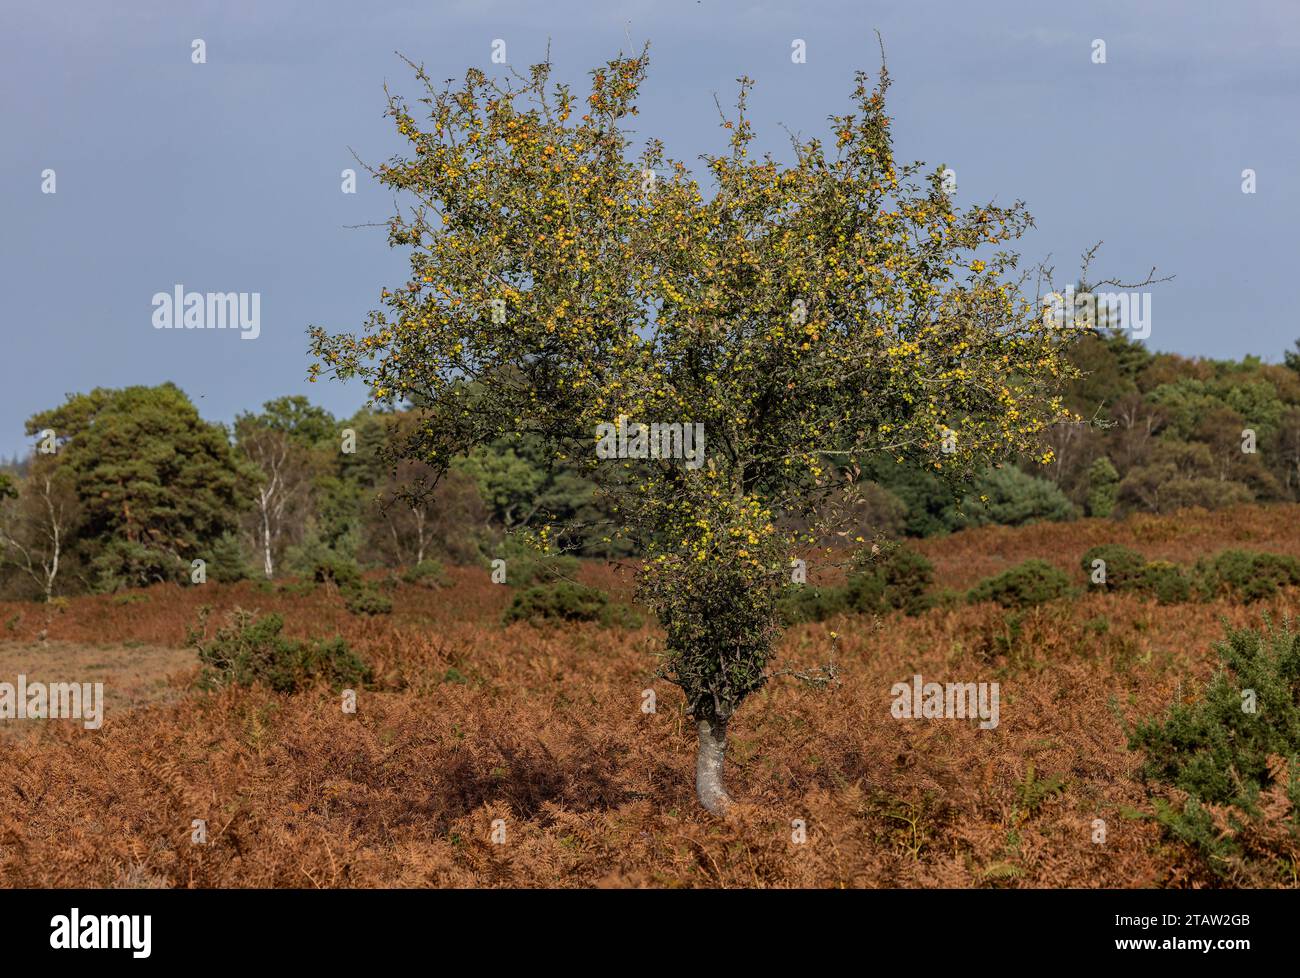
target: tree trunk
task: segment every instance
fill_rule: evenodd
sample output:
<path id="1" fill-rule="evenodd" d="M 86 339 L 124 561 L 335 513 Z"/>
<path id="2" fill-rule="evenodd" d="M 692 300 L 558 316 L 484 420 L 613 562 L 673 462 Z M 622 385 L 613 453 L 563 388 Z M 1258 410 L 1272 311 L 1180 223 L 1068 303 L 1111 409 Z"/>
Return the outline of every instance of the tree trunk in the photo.
<path id="1" fill-rule="evenodd" d="M 273 578 L 274 570 L 269 512 L 265 492 L 260 495 L 260 504 L 262 520 L 262 535 L 264 555 L 264 574 L 268 580 Z"/>
<path id="2" fill-rule="evenodd" d="M 723 785 L 723 770 L 726 748 L 726 721 L 699 719 L 698 724 L 698 744 L 696 777 L 698 798 L 702 806 L 715 815 L 722 815 L 733 802 Z"/>

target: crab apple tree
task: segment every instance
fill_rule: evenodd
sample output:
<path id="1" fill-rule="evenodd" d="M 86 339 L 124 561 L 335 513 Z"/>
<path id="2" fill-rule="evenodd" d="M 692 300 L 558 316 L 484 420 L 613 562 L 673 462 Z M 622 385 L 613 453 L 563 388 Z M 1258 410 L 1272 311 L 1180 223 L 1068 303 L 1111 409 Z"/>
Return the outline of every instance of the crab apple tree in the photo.
<path id="1" fill-rule="evenodd" d="M 355 333 L 312 328 L 313 374 L 365 380 L 375 401 L 416 405 L 419 421 L 393 451 L 442 471 L 460 454 L 508 435 L 539 437 L 557 457 L 586 468 L 605 494 L 611 534 L 637 544 L 641 593 L 665 630 L 663 674 L 681 688 L 698 731 L 697 793 L 706 809 L 721 814 L 731 802 L 723 781 L 727 725 L 745 698 L 765 683 L 779 629 L 777 607 L 795 550 L 825 543 L 862 461 L 878 453 L 930 468 L 957 488 L 985 467 L 1019 455 L 1043 456 L 1043 431 L 1068 415 L 1056 393 L 1070 369 L 1061 332 L 1023 292 L 1016 253 L 1004 247 L 1031 223 L 1022 205 L 956 207 L 941 170 L 895 160 L 885 103 L 890 78 L 883 62 L 875 82 L 859 71 L 846 114 L 830 116 L 826 139 L 792 137 L 786 163 L 756 152 L 747 102 L 753 83 L 741 77 L 734 111 L 721 113 L 720 149 L 693 172 L 653 138 L 635 141 L 628 127 L 650 62 L 645 49 L 596 68 L 585 98 L 553 79 L 549 62 L 499 80 L 471 68 L 461 84 L 438 85 L 412 64 L 425 92 L 415 105 L 390 94 L 389 113 L 410 149 L 372 171 L 402 201 L 388 228 L 390 245 L 409 251 L 410 280 L 381 292 L 381 305 Z M 644 435 L 643 423 L 699 431 L 703 458 L 684 459 L 669 451 L 598 452 L 612 425 Z M 540 535 L 554 542 L 563 528 L 549 527 Z"/>

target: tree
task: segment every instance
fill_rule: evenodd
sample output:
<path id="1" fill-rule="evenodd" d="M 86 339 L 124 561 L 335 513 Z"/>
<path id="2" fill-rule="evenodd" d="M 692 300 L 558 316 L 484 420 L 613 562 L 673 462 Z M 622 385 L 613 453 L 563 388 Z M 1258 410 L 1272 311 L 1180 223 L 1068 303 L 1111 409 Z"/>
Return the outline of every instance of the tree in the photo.
<path id="1" fill-rule="evenodd" d="M 1094 460 L 1088 468 L 1088 485 L 1087 508 L 1088 515 L 1101 518 L 1110 517 L 1113 513 L 1118 500 L 1119 484 L 1119 475 L 1110 459 L 1103 455 Z"/>
<path id="2" fill-rule="evenodd" d="M 1066 386 L 1065 400 L 1068 407 L 1084 419 L 1084 423 L 1056 425 L 1049 433 L 1046 440 L 1054 455 L 1054 461 L 1047 475 L 1079 505 L 1085 502 L 1087 466 L 1104 449 L 1100 447 L 1112 425 L 1112 413 L 1117 403 L 1126 396 L 1137 396 L 1136 378 L 1142 367 L 1145 350 L 1139 343 L 1128 341 L 1121 333 L 1082 331 L 1070 349 L 1070 361 L 1079 368 L 1080 376 Z"/>
<path id="3" fill-rule="evenodd" d="M 631 549 L 627 541 L 616 543 L 608 538 L 612 515 L 596 494 L 596 484 L 585 476 L 581 466 L 569 461 L 554 458 L 549 446 L 537 436 L 499 439 L 491 444 L 480 446 L 454 464 L 455 469 L 473 477 L 484 500 L 491 507 L 492 521 L 508 534 L 550 524 L 563 524 L 571 531 L 560 544 L 588 556 L 623 556 Z"/>
<path id="4" fill-rule="evenodd" d="M 1119 397 L 1136 391 L 1135 383 L 1124 359 L 1129 349 L 1108 336 L 1084 331 L 1071 347 L 1071 359 L 1080 369 L 1081 375 L 1065 389 L 1068 406 L 1085 418 L 1090 418 L 1114 403 Z"/>
<path id="5" fill-rule="evenodd" d="M 46 618 L 40 639 L 45 640 L 50 620 L 50 604 L 53 600 L 56 584 L 80 515 L 80 506 L 66 473 L 50 460 L 35 464 L 16 491 L 5 477 L 0 477 L 0 562 L 16 567 L 36 584 L 46 604 Z"/>
<path id="6" fill-rule="evenodd" d="M 1295 499 L 1300 491 L 1300 408 L 1288 407 L 1283 415 L 1276 440 L 1277 448 L 1275 455 L 1275 463 L 1282 473 L 1284 486 L 1290 498 Z"/>
<path id="7" fill-rule="evenodd" d="M 272 578 L 288 537 L 297 543 L 302 537 L 309 514 L 312 484 L 318 472 L 314 457 L 335 434 L 336 422 L 324 409 L 311 405 L 304 396 L 291 396 L 266 402 L 260 414 L 244 413 L 236 418 L 234 429 L 238 448 L 259 471 L 254 502 L 256 522 L 252 532 L 266 579 Z"/>
<path id="8" fill-rule="evenodd" d="M 342 422 L 334 438 L 323 453 L 324 470 L 314 484 L 314 511 L 306 545 L 307 552 L 334 554 L 335 559 L 354 561 L 365 537 L 363 525 L 367 498 L 378 492 L 385 476 L 387 460 L 382 449 L 389 435 L 391 416 L 363 410 Z"/>
<path id="9" fill-rule="evenodd" d="M 55 431 L 57 466 L 65 473 L 85 515 L 76 544 L 104 589 L 175 579 L 188 572 L 191 559 L 207 557 L 207 548 L 235 525 L 235 517 L 243 502 L 240 481 L 249 475 L 234 456 L 225 429 L 205 422 L 183 392 L 171 383 L 153 387 L 136 386 L 120 390 L 98 388 L 87 394 L 70 395 L 64 405 L 33 416 L 26 425 L 30 435 L 47 429 Z"/>
<path id="10" fill-rule="evenodd" d="M 410 280 L 383 293 L 361 336 L 313 327 L 314 373 L 365 379 L 375 400 L 422 404 L 422 423 L 395 449 L 443 471 L 454 456 L 509 434 L 536 434 L 556 456 L 578 461 L 611 500 L 619 536 L 633 539 L 645 556 L 639 581 L 665 632 L 664 676 L 681 688 L 698 731 L 697 794 L 704 807 L 718 814 L 731 802 L 722 780 L 728 723 L 746 696 L 764 685 L 778 627 L 777 607 L 795 548 L 825 539 L 829 526 L 794 535 L 787 520 L 813 515 L 827 495 L 854 492 L 832 469 L 883 453 L 927 467 L 955 486 L 1005 456 L 1038 451 L 1044 427 L 1067 416 L 1055 388 L 1068 369 L 1060 332 L 1011 281 L 1018 257 L 997 247 L 1018 236 L 1030 221 L 1022 205 L 955 208 L 939 170 L 895 162 L 885 104 L 889 76 L 883 67 L 874 88 L 859 71 L 850 114 L 831 116 L 831 141 L 793 139 L 791 165 L 753 156 L 746 102 L 752 82 L 742 78 L 736 112 L 722 121 L 730 149 L 706 160 L 710 192 L 652 138 L 636 156 L 625 128 L 649 63 L 645 50 L 595 69 L 584 104 L 541 63 L 512 81 L 494 81 L 472 68 L 461 87 L 443 89 L 416 67 L 427 92 L 427 123 L 399 97 L 388 110 L 413 151 L 376 169 L 382 184 L 415 197 L 412 211 L 392 218 L 389 243 L 410 249 Z"/>
<path id="11" fill-rule="evenodd" d="M 427 492 L 421 490 L 431 475 L 429 467 L 420 461 L 406 460 L 398 465 L 381 485 L 378 494 L 368 502 L 365 514 L 365 559 L 376 559 L 389 566 L 415 566 L 435 556 L 448 557 L 458 563 L 468 563 L 480 556 L 481 537 L 487 522 L 486 508 L 473 480 L 461 472 L 451 471 Z"/>
<path id="12" fill-rule="evenodd" d="M 1164 410 L 1144 400 L 1140 395 L 1132 394 L 1120 398 L 1111 412 L 1116 424 L 1111 436 L 1110 454 L 1121 472 L 1125 473 L 1136 466 L 1144 464 L 1156 442 L 1156 436 L 1164 430 L 1167 420 Z"/>
<path id="13" fill-rule="evenodd" d="M 435 554 L 466 564 L 481 556 L 479 547 L 487 524 L 487 511 L 478 484 L 470 474 L 454 469 L 439 481 L 433 468 L 416 459 L 398 459 L 384 471 L 384 453 L 376 451 L 370 456 L 374 466 L 366 482 L 372 482 L 362 509 L 363 555 L 391 566 L 420 564 Z M 378 416 L 384 429 L 372 438 L 378 446 L 385 437 L 401 439 L 419 420 L 412 412 L 396 412 Z"/>
<path id="14" fill-rule="evenodd" d="M 1195 506 L 1213 509 L 1251 501 L 1255 496 L 1245 484 L 1221 478 L 1210 448 L 1206 443 L 1166 440 L 1157 442 L 1148 464 L 1131 469 L 1120 483 L 1119 496 L 1121 502 L 1157 513 L 1167 513 Z"/>
<path id="15" fill-rule="evenodd" d="M 925 468 L 883 453 L 864 466 L 865 473 L 875 482 L 900 499 L 904 505 L 904 533 L 909 536 L 922 537 L 947 533 L 954 529 L 949 520 L 955 496 L 933 468 Z"/>
<path id="16" fill-rule="evenodd" d="M 1295 372 L 1300 373 L 1300 340 L 1296 340 L 1294 344 L 1295 350 L 1284 350 L 1284 363 L 1286 367 Z"/>
<path id="17" fill-rule="evenodd" d="M 1014 526 L 1043 521 L 1065 521 L 1075 518 L 1074 506 L 1053 482 L 1028 474 L 1012 465 L 979 474 L 970 493 L 962 502 L 962 516 L 953 511 L 949 515 L 950 525 L 954 528 L 985 525 L 991 523 Z"/>
<path id="18" fill-rule="evenodd" d="M 514 445 L 479 446 L 455 466 L 475 481 L 483 498 L 491 507 L 494 517 L 506 531 L 512 531 L 528 523 L 539 506 L 538 498 L 546 479 L 546 472 L 525 455 L 517 454 Z"/>

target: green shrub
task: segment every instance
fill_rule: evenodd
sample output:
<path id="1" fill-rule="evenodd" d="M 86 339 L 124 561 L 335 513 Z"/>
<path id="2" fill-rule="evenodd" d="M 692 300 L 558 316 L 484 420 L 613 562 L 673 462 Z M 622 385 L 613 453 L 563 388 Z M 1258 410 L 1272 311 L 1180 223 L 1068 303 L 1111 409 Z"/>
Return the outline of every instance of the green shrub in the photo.
<path id="1" fill-rule="evenodd" d="M 599 621 L 608 604 L 608 598 L 599 590 L 567 581 L 530 587 L 516 594 L 504 617 L 505 623 L 521 620 Z"/>
<path id="2" fill-rule="evenodd" d="M 933 592 L 929 599 L 931 607 L 946 609 L 952 609 L 964 603 L 965 599 L 964 592 L 948 587 L 940 587 Z"/>
<path id="3" fill-rule="evenodd" d="M 1159 604 L 1170 604 L 1186 602 L 1192 598 L 1193 587 L 1191 578 L 1176 564 L 1165 561 L 1148 561 L 1136 550 L 1117 544 L 1106 544 L 1090 548 L 1082 557 L 1081 564 L 1087 577 L 1089 590 L 1128 591 L 1154 596 Z M 1097 559 L 1105 562 L 1105 584 L 1093 582 L 1094 563 Z"/>
<path id="4" fill-rule="evenodd" d="M 1152 561 L 1142 568 L 1139 588 L 1145 593 L 1153 595 L 1159 604 L 1165 605 L 1188 602 L 1192 596 L 1192 582 L 1182 568 L 1175 564 L 1164 561 Z"/>
<path id="5" fill-rule="evenodd" d="M 1147 780 L 1169 785 L 1186 794 L 1185 800 L 1156 799 L 1156 817 L 1172 835 L 1195 848 L 1215 874 L 1234 883 L 1250 885 L 1294 884 L 1300 840 L 1300 639 L 1288 621 L 1279 629 L 1266 622 L 1263 630 L 1227 628 L 1226 640 L 1215 645 L 1221 667 L 1196 702 L 1175 704 L 1164 717 L 1146 721 L 1129 733 L 1129 749 L 1146 751 L 1141 774 Z"/>
<path id="6" fill-rule="evenodd" d="M 1279 587 L 1300 584 L 1300 562 L 1289 556 L 1243 550 L 1225 550 L 1212 558 L 1200 560 L 1196 567 L 1198 588 L 1204 598 L 1229 597 L 1248 603 L 1275 595 Z"/>
<path id="7" fill-rule="evenodd" d="M 311 570 L 311 577 L 317 584 L 341 588 L 358 587 L 361 583 L 361 571 L 356 562 L 344 556 L 336 554 L 321 555 L 313 564 Z"/>
<path id="8" fill-rule="evenodd" d="M 339 568 L 341 574 L 347 576 L 347 567 L 357 565 L 355 545 L 351 534 L 344 534 L 332 542 L 322 539 L 317 532 L 311 531 L 302 542 L 287 547 L 276 568 L 276 573 L 316 582 L 318 571 L 328 578 L 330 569 Z M 332 501 L 329 505 L 340 505 L 340 501 Z"/>
<path id="9" fill-rule="evenodd" d="M 371 678 L 370 670 L 342 639 L 303 641 L 288 640 L 281 635 L 284 620 L 278 615 L 272 614 L 260 619 L 243 609 L 236 609 L 227 616 L 226 623 L 210 639 L 206 637 L 206 607 L 200 614 L 198 627 L 187 628 L 187 644 L 195 648 L 203 667 L 199 683 L 208 688 L 230 684 L 249 686 L 260 683 L 278 692 L 292 692 L 319 680 L 336 689 L 368 683 Z"/>
<path id="10" fill-rule="evenodd" d="M 598 622 L 607 626 L 638 627 L 641 623 L 639 616 L 624 606 L 612 604 L 603 592 L 594 588 L 568 581 L 560 581 L 552 584 L 534 586 L 518 592 L 502 617 L 505 624 L 517 621 L 545 622 Z"/>
<path id="11" fill-rule="evenodd" d="M 1112 515 L 1118 502 L 1120 478 L 1117 470 L 1109 458 L 1103 455 L 1092 462 L 1087 471 L 1087 500 L 1086 507 L 1089 516 L 1107 518 Z"/>
<path id="12" fill-rule="evenodd" d="M 1024 608 L 1044 603 L 1066 595 L 1071 591 L 1068 576 L 1055 567 L 1040 559 L 1030 559 L 1003 572 L 980 582 L 968 592 L 968 602 L 973 603 L 993 601 L 1005 608 Z"/>
<path id="13" fill-rule="evenodd" d="M 915 538 L 945 533 L 952 529 L 951 521 L 953 506 L 952 491 L 934 473 L 914 464 L 899 464 L 890 453 L 877 453 L 864 465 L 864 476 L 889 492 L 903 503 L 904 533 Z"/>
<path id="14" fill-rule="evenodd" d="M 1081 562 L 1090 590 L 1125 591 L 1142 587 L 1144 569 L 1146 565 L 1146 558 L 1135 550 L 1119 544 L 1104 544 L 1090 548 L 1083 556 Z M 1095 560 L 1104 560 L 1105 584 L 1093 582 Z"/>
<path id="15" fill-rule="evenodd" d="M 429 588 L 445 587 L 449 585 L 445 570 L 440 561 L 426 559 L 408 568 L 401 576 L 401 580 L 407 584 Z"/>
<path id="16" fill-rule="evenodd" d="M 841 587 L 817 587 L 809 585 L 792 585 L 777 602 L 778 615 L 786 626 L 807 622 L 820 622 L 848 610 L 848 590 Z"/>
<path id="17" fill-rule="evenodd" d="M 506 573 L 505 583 L 513 587 L 524 588 L 555 582 L 559 579 L 574 576 L 577 572 L 579 564 L 577 558 L 568 555 L 543 553 L 512 537 L 507 537 L 494 556 L 504 560 Z"/>
<path id="18" fill-rule="evenodd" d="M 892 545 L 873 555 L 867 552 L 855 559 L 856 566 L 842 587 L 820 587 L 797 585 L 789 587 L 778 601 L 778 612 L 785 625 L 825 620 L 840 613 L 877 614 L 899 609 L 910 615 L 916 615 L 933 606 L 935 599 L 929 592 L 934 576 L 932 563 L 922 555 L 903 545 Z"/>
<path id="19" fill-rule="evenodd" d="M 964 519 L 953 512 L 947 520 L 952 528 L 993 524 L 1018 526 L 1041 521 L 1068 521 L 1076 516 L 1075 508 L 1055 483 L 1027 473 L 1011 465 L 985 471 L 976 480 L 969 495 L 962 501 L 961 508 Z"/>
<path id="20" fill-rule="evenodd" d="M 104 547 L 90 562 L 90 571 L 95 591 L 110 593 L 133 587 L 146 587 L 156 583 L 189 580 L 189 561 L 182 562 L 173 555 L 137 542 L 115 539 Z"/>
<path id="21" fill-rule="evenodd" d="M 384 594 L 373 583 L 364 582 L 342 589 L 347 610 L 354 615 L 372 616 L 390 614 L 394 606 L 391 598 Z"/>
<path id="22" fill-rule="evenodd" d="M 861 613 L 880 613 L 899 609 L 910 615 L 918 615 L 933 605 L 933 598 L 929 593 L 934 577 L 933 564 L 924 556 L 905 546 L 895 545 L 886 548 L 877 556 L 865 558 L 848 578 L 845 597 L 848 607 Z"/>
<path id="23" fill-rule="evenodd" d="M 220 583 L 235 583 L 250 578 L 247 562 L 242 546 L 234 533 L 227 533 L 215 541 L 211 548 L 211 555 L 207 561 L 207 574 L 213 580 Z"/>

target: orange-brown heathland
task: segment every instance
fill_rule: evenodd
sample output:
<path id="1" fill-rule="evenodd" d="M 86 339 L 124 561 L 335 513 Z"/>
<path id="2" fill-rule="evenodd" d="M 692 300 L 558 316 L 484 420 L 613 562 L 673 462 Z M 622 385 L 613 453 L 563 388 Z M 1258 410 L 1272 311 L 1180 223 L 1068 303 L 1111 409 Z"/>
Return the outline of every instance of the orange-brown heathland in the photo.
<path id="1" fill-rule="evenodd" d="M 729 787 L 741 803 L 725 822 L 699 809 L 693 791 L 694 727 L 680 716 L 680 694 L 654 679 L 657 631 L 498 624 L 510 590 L 490 583 L 486 570 L 452 568 L 450 589 L 397 588 L 392 616 L 363 620 L 347 613 L 337 593 L 268 592 L 250 584 L 151 589 L 131 604 L 105 595 L 75 599 L 53 620 L 51 649 L 69 648 L 65 680 L 85 679 L 86 646 L 161 649 L 179 647 L 201 604 L 280 612 L 292 636 L 344 636 L 375 669 L 376 689 L 360 691 L 354 716 L 326 689 L 281 696 L 261 690 L 193 691 L 173 658 L 156 657 L 171 671 L 160 692 L 133 708 L 111 699 L 102 730 L 49 720 L 33 735 L 0 737 L 0 883 L 11 886 L 1177 886 L 1214 884 L 1189 852 L 1161 836 L 1124 725 L 1196 696 L 1212 671 L 1222 618 L 1239 625 L 1289 613 L 1295 593 L 1246 607 L 1221 601 L 1165 607 L 1130 595 L 1090 595 L 1027 611 L 1019 635 L 1007 631 L 1002 610 L 986 605 L 934 609 L 921 617 L 845 618 L 790 630 L 776 668 L 813 667 L 834 655 L 843 685 L 827 692 L 778 678 L 744 704 L 730 727 Z M 1184 561 L 1234 545 L 1300 555 L 1300 505 L 966 532 L 920 545 L 936 564 L 939 585 L 958 589 L 1027 557 L 1044 557 L 1083 581 L 1079 556 L 1096 542 L 1126 542 L 1151 557 Z M 967 720 L 916 722 L 891 718 L 891 686 L 919 672 L 927 681 L 1000 682 L 1001 725 L 988 731 Z M 0 682 L 30 662 L 52 670 L 57 662 L 30 654 L 43 620 L 40 605 L 0 604 Z M 627 575 L 593 564 L 583 569 L 589 583 L 626 590 Z M 190 842 L 195 818 L 208 823 L 208 844 Z M 656 689 L 658 712 L 642 713 L 643 691 Z M 806 823 L 806 843 L 792 842 L 794 819 Z M 505 844 L 491 841 L 496 819 L 505 820 Z M 1105 843 L 1093 842 L 1097 818 L 1105 821 Z"/>

